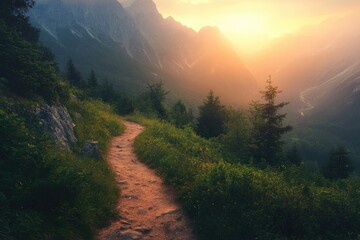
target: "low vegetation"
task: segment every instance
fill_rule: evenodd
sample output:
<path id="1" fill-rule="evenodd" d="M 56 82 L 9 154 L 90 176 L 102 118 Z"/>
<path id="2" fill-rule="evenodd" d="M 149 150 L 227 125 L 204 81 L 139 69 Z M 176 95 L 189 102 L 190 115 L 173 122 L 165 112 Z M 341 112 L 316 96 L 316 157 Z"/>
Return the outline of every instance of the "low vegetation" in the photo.
<path id="1" fill-rule="evenodd" d="M 22 103 L 14 103 L 2 99 L 0 109 L 0 134 L 2 138 L 0 145 L 0 200 L 1 204 L 0 225 L 0 239 L 91 239 L 94 235 L 96 229 L 104 224 L 116 214 L 114 210 L 118 195 L 117 188 L 114 182 L 113 176 L 105 161 L 82 157 L 78 154 L 63 152 L 55 148 L 54 144 L 40 134 L 38 130 L 42 128 L 33 118 L 34 116 L 30 113 L 19 112 L 19 109 L 30 109 Z M 89 139 L 99 139 L 101 150 L 105 151 L 107 142 L 111 136 L 119 134 L 122 129 L 117 117 L 104 104 L 93 102 L 84 102 L 80 103 L 73 103 L 72 114 L 81 113 L 81 119 L 74 119 L 80 144 Z M 91 108 L 80 108 L 80 104 L 82 107 L 91 105 Z"/>
<path id="2" fill-rule="evenodd" d="M 26 10 L 34 4 L 33 0 L 23 0 L 15 1 L 5 0 L 0 2 L 0 170 L 0 239 L 8 240 L 19 239 L 39 240 L 46 239 L 93 239 L 97 229 L 116 216 L 116 204 L 118 197 L 118 190 L 111 171 L 104 159 L 93 159 L 79 154 L 84 142 L 91 140 L 98 141 L 100 150 L 104 154 L 112 136 L 120 134 L 124 128 L 112 107 L 98 100 L 92 100 L 87 92 L 74 87 L 59 74 L 51 52 L 39 44 L 37 30 L 31 27 L 25 14 Z M 51 139 L 34 113 L 35 107 L 62 104 L 68 107 L 76 126 L 74 130 L 79 143 L 73 152 L 61 151 Z"/>
<path id="3" fill-rule="evenodd" d="M 147 130 L 137 138 L 135 145 L 136 153 L 148 164 L 159 171 L 166 181 L 175 187 L 185 208 L 190 216 L 194 219 L 200 235 L 205 239 L 260 239 L 356 239 L 359 235 L 360 211 L 360 182 L 357 177 L 336 181 L 327 180 L 321 174 L 308 172 L 301 167 L 291 166 L 278 168 L 270 167 L 262 170 L 252 165 L 233 164 L 225 162 L 219 154 L 218 147 L 215 143 L 204 139 L 194 134 L 191 129 L 178 129 L 168 123 L 152 122 L 147 121 Z M 138 116 L 137 120 L 142 121 Z"/>
<path id="4" fill-rule="evenodd" d="M 168 93 L 161 82 L 148 85 L 147 91 L 132 100 L 116 91 L 106 81 L 98 82 L 95 72 L 91 71 L 86 81 L 77 70 L 71 59 L 68 64 L 65 78 L 61 77 L 51 52 L 38 43 L 38 32 L 31 27 L 25 14 L 26 10 L 34 4 L 32 0 L 4 1 L 0 3 L 0 223 L 0 239 L 93 239 L 97 229 L 116 216 L 115 208 L 118 192 L 112 173 L 104 159 L 94 159 L 81 156 L 81 149 L 86 141 L 97 141 L 102 155 L 106 153 L 110 139 L 123 131 L 124 127 L 115 113 L 135 113 L 128 118 L 143 124 L 148 128 L 136 139 L 135 150 L 141 159 L 160 173 L 176 190 L 185 209 L 195 222 L 199 234 L 205 239 L 284 239 L 349 240 L 360 239 L 360 179 L 353 175 L 354 165 L 346 148 L 342 147 L 334 148 L 328 161 L 315 171 L 308 171 L 305 167 L 295 145 L 286 151 L 284 147 L 283 135 L 292 129 L 284 123 L 286 114 L 280 112 L 287 102 L 276 103 L 276 95 L 281 92 L 269 80 L 265 91 L 261 92 L 264 102 L 254 102 L 248 111 L 238 111 L 224 106 L 212 91 L 198 111 L 200 115 L 195 124 L 192 112 L 180 100 L 169 109 L 164 102 Z M 60 151 L 42 131 L 43 127 L 33 113 L 35 106 L 63 104 L 67 106 L 76 125 L 75 132 L 78 142 L 73 152 Z"/>

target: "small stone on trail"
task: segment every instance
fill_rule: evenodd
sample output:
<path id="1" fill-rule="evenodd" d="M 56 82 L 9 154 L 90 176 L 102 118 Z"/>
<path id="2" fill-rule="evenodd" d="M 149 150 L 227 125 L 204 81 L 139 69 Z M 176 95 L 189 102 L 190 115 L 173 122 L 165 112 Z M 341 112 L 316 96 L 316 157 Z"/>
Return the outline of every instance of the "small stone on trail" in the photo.
<path id="1" fill-rule="evenodd" d="M 138 196 L 134 195 L 124 195 L 121 197 L 125 198 L 130 199 L 138 199 Z"/>
<path id="2" fill-rule="evenodd" d="M 149 234 L 152 230 L 153 229 L 142 227 L 136 227 L 134 230 L 138 232 L 140 232 L 144 234 Z"/>
<path id="3" fill-rule="evenodd" d="M 156 217 L 157 218 L 163 217 L 164 216 L 173 214 L 179 211 L 179 209 L 172 209 L 174 210 L 170 210 L 161 214 Z"/>
<path id="4" fill-rule="evenodd" d="M 122 226 L 118 229 L 122 230 L 122 231 L 131 229 L 131 226 L 129 225 L 126 225 Z"/>
<path id="5" fill-rule="evenodd" d="M 121 220 L 120 223 L 127 225 L 131 225 L 130 224 L 129 222 L 125 220 Z"/>

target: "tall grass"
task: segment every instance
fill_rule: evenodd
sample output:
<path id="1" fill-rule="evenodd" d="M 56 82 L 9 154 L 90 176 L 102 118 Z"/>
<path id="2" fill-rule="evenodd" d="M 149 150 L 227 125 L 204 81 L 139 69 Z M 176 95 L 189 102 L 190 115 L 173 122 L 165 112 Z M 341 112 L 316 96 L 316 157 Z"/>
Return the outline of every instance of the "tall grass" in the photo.
<path id="1" fill-rule="evenodd" d="M 216 145 L 195 135 L 190 129 L 180 130 L 166 123 L 153 123 L 147 125 L 147 129 L 135 140 L 135 151 L 144 162 L 157 169 L 167 182 L 172 184 L 177 191 L 185 209 L 195 222 L 197 231 L 205 239 L 323 239 L 358 239 L 360 232 L 360 182 L 358 178 L 353 178 L 336 182 L 331 182 L 325 179 L 319 174 L 307 172 L 301 168 L 295 167 L 261 170 L 249 165 L 243 165 L 226 163 L 219 154 Z"/>
<path id="2" fill-rule="evenodd" d="M 107 150 L 110 140 L 112 137 L 121 133 L 124 131 L 124 126 L 120 119 L 120 117 L 116 115 L 111 106 L 102 102 L 103 101 L 95 100 L 80 101 L 76 100 L 78 101 L 73 101 L 68 104 L 69 111 L 76 125 L 74 130 L 79 142 L 79 147 L 83 146 L 86 141 L 98 141 L 100 150 L 104 153 Z"/>

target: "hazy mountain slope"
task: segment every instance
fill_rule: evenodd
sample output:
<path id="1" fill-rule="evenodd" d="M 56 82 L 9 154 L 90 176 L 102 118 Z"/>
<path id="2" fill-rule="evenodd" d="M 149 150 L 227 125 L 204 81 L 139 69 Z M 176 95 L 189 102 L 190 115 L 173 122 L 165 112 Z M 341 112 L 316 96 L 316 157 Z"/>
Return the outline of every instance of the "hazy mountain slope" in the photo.
<path id="1" fill-rule="evenodd" d="M 264 80 L 266 76 L 270 74 L 283 91 L 282 98 L 291 102 L 288 110 L 291 121 L 295 126 L 293 134 L 295 135 L 294 139 L 305 142 L 307 151 L 312 152 L 308 156 L 318 160 L 322 158 L 315 155 L 322 152 L 322 157 L 326 158 L 331 147 L 335 145 L 343 145 L 351 149 L 354 157 L 360 154 L 360 126 L 359 122 L 360 112 L 360 30 L 357 25 L 360 19 L 357 15 L 351 15 L 346 17 L 330 19 L 317 26 L 308 27 L 303 29 L 297 34 L 285 36 L 274 41 L 268 48 L 254 56 L 249 65 L 258 80 Z"/>
<path id="2" fill-rule="evenodd" d="M 151 48 L 136 28 L 133 20 L 116 0 L 90 0 L 92 1 L 78 0 L 73 1 L 67 0 L 42 0 L 37 2 L 36 7 L 31 11 L 30 16 L 32 21 L 41 31 L 41 39 L 43 43 L 52 49 L 62 68 L 70 56 L 82 72 L 87 74 L 93 68 L 99 75 L 107 78 L 126 90 L 132 90 L 145 85 L 142 83 L 155 78 L 151 70 L 147 67 L 153 52 Z"/>
<path id="3" fill-rule="evenodd" d="M 161 16 L 152 0 L 137 0 L 125 9 L 115 0 L 40 0 L 30 14 L 32 21 L 41 31 L 41 40 L 53 50 L 62 69 L 69 57 L 73 58 L 74 62 L 82 72 L 87 74 L 93 68 L 99 75 L 107 78 L 126 91 L 136 92 L 144 88 L 146 82 L 162 79 L 171 92 L 171 98 L 182 98 L 189 103 L 199 103 L 206 95 L 211 88 L 227 103 L 238 105 L 245 104 L 253 97 L 256 90 L 256 85 L 254 79 L 232 47 L 219 30 L 212 28 L 205 28 L 198 33 L 193 30 L 182 25 L 170 17 L 165 19 Z"/>
<path id="4" fill-rule="evenodd" d="M 192 91 L 193 95 L 204 97 L 211 88 L 227 103 L 238 105 L 246 103 L 249 99 L 253 99 L 256 92 L 256 85 L 253 76 L 244 65 L 242 61 L 233 48 L 230 43 L 218 29 L 213 27 L 205 27 L 197 33 L 169 17 L 165 19 L 161 16 L 152 0 L 135 0 L 126 10 L 133 16 L 137 26 L 142 34 L 156 53 L 159 61 L 155 64 L 159 71 L 166 78 L 170 78 L 174 80 L 171 84 L 175 84 L 177 89 L 182 89 L 188 93 Z"/>
<path id="5" fill-rule="evenodd" d="M 354 25 L 360 20 L 357 15 L 352 15 L 347 17 L 336 19 L 331 19 L 318 26 L 314 26 L 305 28 L 296 35 L 286 36 L 276 40 L 265 50 L 254 56 L 252 61 L 249 65 L 256 76 L 258 80 L 263 79 L 266 75 L 271 74 L 282 89 L 284 89 L 284 97 L 293 101 L 294 112 L 298 111 L 301 114 L 309 114 L 314 113 L 320 108 L 325 108 L 334 105 L 341 105 L 352 101 L 353 91 L 358 85 L 358 78 L 360 70 L 360 48 L 359 44 L 360 36 L 360 30 Z M 345 87 L 349 90 L 344 92 Z M 352 89 L 348 88 L 350 84 Z"/>

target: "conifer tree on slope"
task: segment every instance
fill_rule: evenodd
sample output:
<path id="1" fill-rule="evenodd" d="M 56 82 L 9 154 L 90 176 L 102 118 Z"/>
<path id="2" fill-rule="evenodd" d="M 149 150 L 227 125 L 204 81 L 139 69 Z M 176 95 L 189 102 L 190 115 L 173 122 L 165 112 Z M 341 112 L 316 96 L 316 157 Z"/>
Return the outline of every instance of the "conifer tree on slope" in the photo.
<path id="1" fill-rule="evenodd" d="M 253 125 L 252 134 L 253 141 L 251 145 L 254 159 L 256 162 L 260 162 L 264 161 L 271 165 L 280 165 L 279 154 L 282 150 L 283 143 L 281 140 L 282 135 L 291 130 L 292 126 L 284 126 L 284 120 L 287 114 L 280 113 L 281 109 L 290 103 L 286 102 L 275 103 L 276 97 L 281 92 L 277 87 L 272 85 L 271 75 L 269 76 L 265 90 L 260 92 L 265 103 L 254 102 L 252 105 L 250 110 L 251 114 L 251 121 Z"/>
<path id="2" fill-rule="evenodd" d="M 199 135 L 203 137 L 208 138 L 216 137 L 225 132 L 224 125 L 226 116 L 225 107 L 221 103 L 219 97 L 215 96 L 213 91 L 210 91 L 207 97 L 202 106 L 199 107 L 199 117 L 197 120 L 197 126 L 196 130 Z"/>
<path id="3" fill-rule="evenodd" d="M 67 63 L 67 68 L 66 77 L 71 84 L 78 87 L 80 86 L 82 82 L 82 78 L 81 74 L 76 68 L 71 58 L 70 58 Z"/>
<path id="4" fill-rule="evenodd" d="M 349 177 L 354 170 L 355 168 L 354 162 L 352 160 L 349 155 L 350 155 L 349 151 L 344 147 L 342 145 L 331 150 L 330 157 L 326 163 L 323 170 L 325 177 L 332 179 L 344 179 Z"/>

